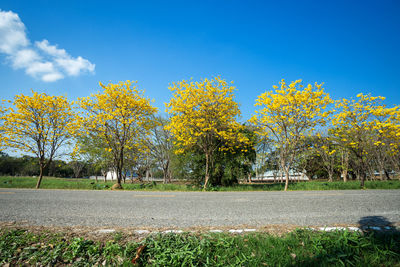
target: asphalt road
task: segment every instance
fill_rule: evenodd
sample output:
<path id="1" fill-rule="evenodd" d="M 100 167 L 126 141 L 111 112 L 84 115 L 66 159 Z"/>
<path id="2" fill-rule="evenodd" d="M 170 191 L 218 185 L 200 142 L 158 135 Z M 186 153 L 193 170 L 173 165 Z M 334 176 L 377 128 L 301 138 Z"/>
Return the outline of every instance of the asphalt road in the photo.
<path id="1" fill-rule="evenodd" d="M 50 190 L 0 189 L 0 221 L 24 221 L 32 225 L 59 226 L 72 226 L 79 225 L 103 227 L 115 226 L 126 227 L 178 227 L 209 226 L 229 226 L 246 225 L 258 227 L 271 224 L 292 224 L 304 226 L 343 224 L 355 224 L 369 216 L 394 223 L 400 223 L 400 190 L 383 190 L 311 191 L 275 192 L 168 192 L 106 191 Z"/>

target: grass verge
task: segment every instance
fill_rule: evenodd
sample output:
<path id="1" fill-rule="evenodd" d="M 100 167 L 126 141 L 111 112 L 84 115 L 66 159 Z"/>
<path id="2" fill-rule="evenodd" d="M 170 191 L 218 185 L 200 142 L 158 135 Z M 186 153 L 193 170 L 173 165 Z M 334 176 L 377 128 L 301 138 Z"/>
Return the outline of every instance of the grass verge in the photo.
<path id="1" fill-rule="evenodd" d="M 106 182 L 100 181 L 96 184 L 95 180 L 83 179 L 74 179 L 62 178 L 44 177 L 41 186 L 42 189 L 74 189 L 97 190 L 105 190 L 110 189 L 115 182 Z M 360 189 L 360 183 L 357 181 L 349 181 L 346 183 L 338 181 L 332 182 L 311 181 L 307 182 L 289 183 L 289 190 L 337 190 Z M 140 184 L 136 183 L 133 184 L 129 183 L 123 184 L 124 189 L 129 190 L 158 191 L 200 191 L 203 189 L 195 185 L 175 184 L 168 184 L 156 183 L 144 183 Z M 240 184 L 233 186 L 210 187 L 208 191 L 281 191 L 285 188 L 283 183 L 277 183 L 273 184 Z M 0 177 L 0 188 L 35 188 L 37 180 L 37 178 L 27 177 Z M 400 180 L 392 180 L 388 181 L 365 181 L 365 189 L 400 189 Z"/>
<path id="2" fill-rule="evenodd" d="M 245 235 L 211 234 L 177 234 L 151 235 L 140 241 L 126 242 L 124 234 L 116 233 L 110 240 L 101 242 L 88 240 L 83 237 L 79 238 L 65 239 L 62 233 L 34 233 L 24 230 L 13 230 L 1 229 L 0 234 L 0 264 L 21 265 L 54 265 L 91 266 L 95 265 L 130 266 L 400 266 L 400 232 L 387 232 L 379 233 L 375 232 L 363 233 L 343 231 L 331 232 L 316 232 L 301 229 L 281 236 L 276 236 L 264 233 L 257 233 Z M 136 265 L 132 264 L 132 260 L 137 255 Z M 139 255 L 137 253 L 139 248 L 143 249 Z"/>

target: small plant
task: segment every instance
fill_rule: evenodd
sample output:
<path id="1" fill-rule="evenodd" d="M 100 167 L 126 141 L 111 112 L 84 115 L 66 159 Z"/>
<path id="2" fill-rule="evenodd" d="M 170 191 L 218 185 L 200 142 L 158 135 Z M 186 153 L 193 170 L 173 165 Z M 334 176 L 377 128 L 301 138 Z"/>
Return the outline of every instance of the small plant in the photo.
<path id="1" fill-rule="evenodd" d="M 123 234 L 120 232 L 116 232 L 118 233 L 115 233 L 114 237 L 114 241 L 117 242 L 121 241 L 123 238 Z"/>

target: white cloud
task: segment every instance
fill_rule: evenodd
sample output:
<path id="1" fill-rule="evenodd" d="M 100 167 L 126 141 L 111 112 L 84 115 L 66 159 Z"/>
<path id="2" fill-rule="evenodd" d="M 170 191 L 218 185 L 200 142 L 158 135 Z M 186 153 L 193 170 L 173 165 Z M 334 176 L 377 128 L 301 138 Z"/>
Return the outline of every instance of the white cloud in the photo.
<path id="1" fill-rule="evenodd" d="M 45 74 L 41 77 L 43 81 L 47 82 L 51 82 L 56 81 L 65 77 L 60 73 L 56 72 L 53 73 L 49 73 Z"/>
<path id="2" fill-rule="evenodd" d="M 0 51 L 3 53 L 9 54 L 14 52 L 20 48 L 29 45 L 29 42 L 26 36 L 25 31 L 25 26 L 21 21 L 18 15 L 10 11 L 6 12 L 0 10 Z"/>
<path id="3" fill-rule="evenodd" d="M 41 50 L 54 58 L 54 62 L 69 75 L 76 76 L 85 71 L 94 72 L 95 67 L 96 66 L 89 61 L 79 56 L 77 58 L 73 58 L 69 55 L 68 55 L 64 49 L 58 49 L 57 46 L 50 45 L 47 40 L 44 40 L 40 42 L 35 42 L 35 45 Z"/>
<path id="4" fill-rule="evenodd" d="M 66 57 L 68 56 L 65 50 L 63 49 L 58 49 L 57 46 L 50 45 L 48 41 L 49 40 L 44 40 L 40 42 L 38 41 L 35 42 L 36 46 L 44 52 L 48 54 L 49 55 L 56 57 Z"/>
<path id="5" fill-rule="evenodd" d="M 81 72 L 86 70 L 90 72 L 94 72 L 95 66 L 95 65 L 91 63 L 87 60 L 79 56 L 78 58 L 62 58 L 56 59 L 57 64 L 63 68 L 69 75 L 73 76 L 77 76 Z"/>
<path id="6" fill-rule="evenodd" d="M 33 76 L 41 74 L 51 73 L 55 72 L 55 69 L 53 63 L 49 62 L 33 62 L 26 68 L 26 72 L 31 75 Z"/>
<path id="7" fill-rule="evenodd" d="M 7 12 L 0 10 L 0 53 L 5 54 L 12 67 L 16 69 L 24 69 L 27 74 L 46 82 L 53 82 L 62 79 L 66 76 L 77 76 L 85 72 L 93 73 L 96 65 L 90 62 L 90 61 L 79 56 L 75 58 L 70 55 L 63 49 L 58 48 L 57 45 L 51 45 L 48 40 L 36 41 L 34 47 L 27 37 L 25 25 L 22 22 L 17 14 L 10 11 Z"/>
<path id="8" fill-rule="evenodd" d="M 30 49 L 22 49 L 18 51 L 14 54 L 15 55 L 9 56 L 13 58 L 11 60 L 14 68 L 25 68 L 29 66 L 32 63 L 40 60 L 40 57 L 34 50 Z"/>

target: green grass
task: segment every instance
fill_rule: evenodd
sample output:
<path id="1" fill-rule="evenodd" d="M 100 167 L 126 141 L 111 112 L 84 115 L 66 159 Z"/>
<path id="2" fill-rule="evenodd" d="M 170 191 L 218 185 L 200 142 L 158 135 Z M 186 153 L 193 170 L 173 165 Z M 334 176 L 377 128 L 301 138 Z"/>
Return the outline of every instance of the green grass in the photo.
<path id="1" fill-rule="evenodd" d="M 116 182 L 106 182 L 100 181 L 96 184 L 95 180 L 83 179 L 74 179 L 60 178 L 44 177 L 41 186 L 42 189 L 73 189 L 96 190 L 108 190 Z M 350 181 L 346 183 L 338 181 L 333 182 L 312 181 L 308 182 L 289 183 L 289 190 L 337 190 L 360 189 L 360 183 L 357 181 Z M 129 182 L 123 185 L 125 190 L 162 191 L 202 191 L 200 187 L 191 185 L 179 184 L 146 183 L 138 184 L 132 184 Z M 223 187 L 210 187 L 208 191 L 281 191 L 285 188 L 283 183 L 276 183 L 274 184 L 241 184 L 233 186 Z M 37 178 L 27 177 L 0 177 L 0 188 L 35 188 L 37 180 Z M 365 189 L 400 189 L 400 180 L 391 180 L 389 181 L 365 181 Z"/>
<path id="2" fill-rule="evenodd" d="M 301 182 L 289 183 L 288 190 L 298 191 L 299 190 L 341 190 L 360 189 L 360 181 L 349 181 L 345 183 L 340 181 L 329 182 L 321 181 L 311 181 L 307 182 Z M 280 191 L 284 190 L 284 183 L 277 183 L 273 184 L 242 184 L 228 187 L 224 187 L 210 188 L 210 190 L 221 191 Z M 365 181 L 365 189 L 400 189 L 400 180 L 392 180 L 390 181 Z"/>
<path id="3" fill-rule="evenodd" d="M 63 178 L 43 177 L 41 184 L 41 188 L 44 189 L 94 189 L 93 185 L 91 184 L 92 180 L 84 179 L 71 179 Z M 5 188 L 35 188 L 38 178 L 28 177 L 0 177 L 0 187 Z M 109 186 L 112 186 L 111 182 Z"/>
<path id="4" fill-rule="evenodd" d="M 132 266 L 131 260 L 135 257 L 137 248 L 142 245 L 146 246 L 137 262 L 136 266 L 400 266 L 400 232 L 382 233 L 362 233 L 344 231 L 330 232 L 314 232 L 307 230 L 299 230 L 279 237 L 264 233 L 258 233 L 246 235 L 211 234 L 171 234 L 150 236 L 139 242 L 129 241 L 125 243 L 123 234 L 118 233 L 109 241 L 97 242 L 81 238 L 64 239 L 62 234 L 54 234 L 48 233 L 34 234 L 24 230 L 0 230 L 0 264 L 10 263 L 12 266 L 25 264 L 45 266 L 52 265 L 92 266 L 96 264 L 112 266 Z"/>

